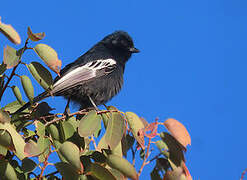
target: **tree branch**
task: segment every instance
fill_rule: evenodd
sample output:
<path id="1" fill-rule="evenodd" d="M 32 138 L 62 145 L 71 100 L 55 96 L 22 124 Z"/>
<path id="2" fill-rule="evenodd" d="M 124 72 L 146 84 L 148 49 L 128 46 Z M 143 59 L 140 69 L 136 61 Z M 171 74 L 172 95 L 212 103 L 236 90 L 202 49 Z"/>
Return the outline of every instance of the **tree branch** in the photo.
<path id="1" fill-rule="evenodd" d="M 88 114 L 88 111 L 85 109 L 83 109 L 83 110 L 68 114 L 67 116 L 63 114 L 62 113 L 62 117 L 57 117 L 56 119 L 57 114 L 54 114 L 54 118 L 56 118 L 46 123 L 45 126 L 47 126 L 53 123 L 64 119 L 68 116 L 69 117 L 76 115 L 83 115 Z M 116 110 L 101 110 L 103 111 L 98 111 L 97 114 L 102 114 L 110 112 L 120 112 Z M 40 119 L 44 119 L 49 117 L 53 117 L 50 115 L 49 116 L 45 116 L 38 118 Z"/>
<path id="2" fill-rule="evenodd" d="M 151 138 L 149 138 L 147 149 L 147 151 L 146 151 L 144 159 L 141 167 L 138 173 L 138 175 L 139 177 L 143 169 L 146 164 L 147 158 L 149 157 L 149 153 L 151 141 Z"/>

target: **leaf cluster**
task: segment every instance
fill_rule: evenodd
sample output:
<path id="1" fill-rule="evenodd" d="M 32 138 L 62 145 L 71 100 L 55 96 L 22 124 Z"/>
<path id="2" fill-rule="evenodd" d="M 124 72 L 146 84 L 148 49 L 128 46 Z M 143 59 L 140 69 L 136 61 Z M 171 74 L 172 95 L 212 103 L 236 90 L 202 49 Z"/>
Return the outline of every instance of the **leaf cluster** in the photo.
<path id="1" fill-rule="evenodd" d="M 149 123 L 144 119 L 132 112 L 121 112 L 115 107 L 109 106 L 102 110 L 98 111 L 85 109 L 72 113 L 51 113 L 52 108 L 45 102 L 33 104 L 30 108 L 19 114 L 11 114 L 25 104 L 19 87 L 12 83 L 12 78 L 19 78 L 26 97 L 31 103 L 34 98 L 34 91 L 33 83 L 29 77 L 31 75 L 37 82 L 42 87 L 47 91 L 52 90 L 52 76 L 49 70 L 39 62 L 35 61 L 28 64 L 25 63 L 22 58 L 26 50 L 33 50 L 37 55 L 47 66 L 51 70 L 59 74 L 61 63 L 55 50 L 48 45 L 39 43 L 33 47 L 28 46 L 30 41 L 36 42 L 41 40 L 45 37 L 45 33 L 33 33 L 28 26 L 27 34 L 27 38 L 23 47 L 17 50 L 9 46 L 5 46 L 3 61 L 0 67 L 0 100 L 5 97 L 5 91 L 12 91 L 17 100 L 9 103 L 0 109 L 0 175 L 6 179 L 58 179 L 62 177 L 65 179 L 102 180 L 131 179 L 138 180 L 145 166 L 151 166 L 150 162 L 155 161 L 152 172 L 150 172 L 150 178 L 154 180 L 158 179 L 175 180 L 186 180 L 192 179 L 190 174 L 185 164 L 185 159 L 184 155 L 187 145 L 191 143 L 190 136 L 185 127 L 178 121 L 174 119 L 168 119 L 164 122 L 158 122 L 157 118 L 154 122 Z M 13 27 L 0 22 L 0 31 L 12 42 L 16 44 L 22 43 L 20 37 Z M 25 66 L 31 74 L 24 75 L 16 74 L 16 69 L 22 66 Z M 47 174 L 47 167 L 54 166 L 57 170 Z M 59 158 L 59 162 L 49 158 L 51 154 L 55 154 Z M 135 163 L 138 158 L 142 160 L 141 166 Z M 167 131 L 158 132 L 165 127 Z M 7 73 L 8 71 L 12 71 L 8 77 Z M 152 149 L 158 149 L 159 151 L 152 151 Z"/>

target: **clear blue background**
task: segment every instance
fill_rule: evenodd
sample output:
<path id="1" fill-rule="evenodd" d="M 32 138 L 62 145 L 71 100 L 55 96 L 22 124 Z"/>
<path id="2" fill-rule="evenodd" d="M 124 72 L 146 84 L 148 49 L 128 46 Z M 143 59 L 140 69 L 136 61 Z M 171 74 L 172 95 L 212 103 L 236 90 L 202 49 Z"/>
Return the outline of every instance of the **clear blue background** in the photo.
<path id="1" fill-rule="evenodd" d="M 194 179 L 206 180 L 213 179 L 239 179 L 243 170 L 247 167 L 247 158 L 246 154 L 247 144 L 246 138 L 247 118 L 247 93 L 246 79 L 247 75 L 246 68 L 247 53 L 246 49 L 247 35 L 247 0 L 209 0 L 205 1 L 191 0 L 184 1 L 180 0 L 159 0 L 151 1 L 117 0 L 63 1 L 44 1 L 1 1 L 0 6 L 0 14 L 3 22 L 12 24 L 21 35 L 23 42 L 26 37 L 27 26 L 31 26 L 34 32 L 46 32 L 46 37 L 42 42 L 51 45 L 58 53 L 63 62 L 63 66 L 74 60 L 107 34 L 119 29 L 127 31 L 133 38 L 137 47 L 141 50 L 140 54 L 135 54 L 128 63 L 125 74 L 125 84 L 121 93 L 108 103 L 115 106 L 124 111 L 132 111 L 152 122 L 157 117 L 162 121 L 169 117 L 175 118 L 183 123 L 188 129 L 192 138 L 192 146 L 188 148 L 187 156 L 187 164 Z M 65 101 L 61 98 L 50 98 L 49 102 L 58 108 L 63 108 Z M 26 62 L 40 60 L 32 53 L 24 58 Z M 0 49 L 10 43 L 0 34 Z M 148 179 L 150 169 L 146 168 L 141 179 Z M 13 94 L 9 91 L 6 103 L 14 99 Z M 43 90 L 36 83 L 35 87 L 39 90 L 36 95 Z M 20 75 L 25 73 L 24 68 L 19 71 Z M 0 55 L 2 59 L 3 53 L 1 49 Z"/>

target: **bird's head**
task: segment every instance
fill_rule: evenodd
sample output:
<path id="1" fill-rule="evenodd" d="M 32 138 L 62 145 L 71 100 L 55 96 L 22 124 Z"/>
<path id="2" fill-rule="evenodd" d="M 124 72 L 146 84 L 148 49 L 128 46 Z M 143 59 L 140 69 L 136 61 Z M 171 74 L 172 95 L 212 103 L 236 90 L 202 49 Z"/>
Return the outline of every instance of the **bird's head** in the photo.
<path id="1" fill-rule="evenodd" d="M 126 32 L 122 31 L 117 31 L 105 37 L 102 41 L 107 48 L 115 55 L 122 57 L 123 57 L 123 61 L 125 61 L 125 62 L 130 58 L 132 53 L 136 53 L 141 52 L 136 48 L 135 47 L 132 38 Z"/>

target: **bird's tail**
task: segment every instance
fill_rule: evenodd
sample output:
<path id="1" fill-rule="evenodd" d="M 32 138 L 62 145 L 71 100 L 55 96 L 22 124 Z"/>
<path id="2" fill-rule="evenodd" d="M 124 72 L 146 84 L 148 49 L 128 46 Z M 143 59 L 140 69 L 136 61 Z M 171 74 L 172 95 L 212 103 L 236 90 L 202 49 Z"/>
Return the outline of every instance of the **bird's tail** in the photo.
<path id="1" fill-rule="evenodd" d="M 45 92 L 42 93 L 37 96 L 33 99 L 32 104 L 36 103 L 37 102 L 43 100 L 41 99 L 45 99 L 45 98 L 50 96 L 50 94 L 49 93 L 45 91 Z M 30 101 L 24 105 L 15 112 L 12 114 L 17 114 L 23 111 L 27 108 L 31 106 L 31 102 Z"/>

